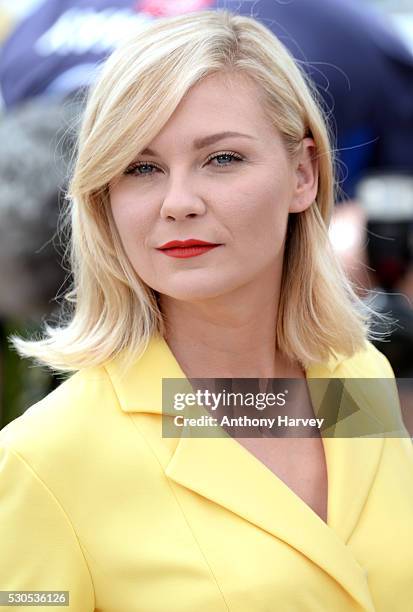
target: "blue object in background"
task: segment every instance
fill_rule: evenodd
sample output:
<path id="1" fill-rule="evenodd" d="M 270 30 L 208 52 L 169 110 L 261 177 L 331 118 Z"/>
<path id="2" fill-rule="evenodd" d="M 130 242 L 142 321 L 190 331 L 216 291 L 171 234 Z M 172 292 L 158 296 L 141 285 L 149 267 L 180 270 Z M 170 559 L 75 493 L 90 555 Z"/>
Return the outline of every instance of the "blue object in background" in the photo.
<path id="1" fill-rule="evenodd" d="M 65 95 L 91 83 L 96 67 L 122 40 L 139 20 L 144 22 L 160 16 L 212 8 L 223 8 L 257 18 L 273 31 L 283 42 L 312 79 L 321 95 L 324 109 L 330 120 L 338 155 L 338 178 L 345 196 L 353 198 L 357 182 L 371 169 L 413 173 L 413 156 L 411 152 L 413 133 L 413 56 L 383 18 L 370 8 L 349 0 L 291 0 L 285 3 L 272 0 L 244 1 L 220 0 L 46 0 L 18 26 L 5 44 L 0 59 L 0 87 L 5 109 L 10 108 L 34 96 L 45 95 Z"/>

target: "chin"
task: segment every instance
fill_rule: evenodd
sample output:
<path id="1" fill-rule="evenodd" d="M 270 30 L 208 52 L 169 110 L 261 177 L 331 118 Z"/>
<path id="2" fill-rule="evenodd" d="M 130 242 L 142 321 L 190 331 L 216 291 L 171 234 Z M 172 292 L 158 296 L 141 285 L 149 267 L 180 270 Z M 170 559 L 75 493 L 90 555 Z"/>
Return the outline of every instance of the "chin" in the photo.
<path id="1" fill-rule="evenodd" d="M 163 284 L 158 282 L 156 287 L 152 287 L 161 294 L 180 301 L 191 302 L 199 302 L 224 296 L 239 286 L 232 278 L 230 283 L 229 279 L 217 278 L 212 279 L 210 277 L 208 280 L 200 278 L 198 279 L 192 278 L 190 283 L 186 278 L 185 282 L 171 282 L 171 279 Z"/>

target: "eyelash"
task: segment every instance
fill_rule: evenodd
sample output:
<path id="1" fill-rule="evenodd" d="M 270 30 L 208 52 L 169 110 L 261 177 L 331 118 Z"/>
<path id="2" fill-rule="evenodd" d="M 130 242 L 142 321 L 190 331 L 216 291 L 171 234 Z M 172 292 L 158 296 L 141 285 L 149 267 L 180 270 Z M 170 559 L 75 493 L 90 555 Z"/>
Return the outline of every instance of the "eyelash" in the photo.
<path id="1" fill-rule="evenodd" d="M 156 164 L 149 162 L 140 161 L 132 164 L 124 171 L 125 175 L 135 174 L 133 175 L 143 177 L 146 176 L 151 176 L 155 173 L 148 173 L 140 174 L 138 173 L 134 174 L 135 170 L 137 170 L 143 166 L 151 166 L 160 170 L 163 170 Z M 243 161 L 242 157 L 236 153 L 231 151 L 222 151 L 224 152 L 217 153 L 210 155 L 207 159 L 207 163 L 212 160 L 222 156 L 228 156 L 232 158 L 232 161 Z M 225 167 L 229 164 L 215 166 L 221 168 Z"/>

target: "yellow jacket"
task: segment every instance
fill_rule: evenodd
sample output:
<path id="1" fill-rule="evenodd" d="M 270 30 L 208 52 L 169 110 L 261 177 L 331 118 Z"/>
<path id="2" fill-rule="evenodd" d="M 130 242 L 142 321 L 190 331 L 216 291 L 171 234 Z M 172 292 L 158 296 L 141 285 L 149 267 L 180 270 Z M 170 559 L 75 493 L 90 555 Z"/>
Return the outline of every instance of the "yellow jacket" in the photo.
<path id="1" fill-rule="evenodd" d="M 116 359 L 104 367 L 87 368 L 78 372 L 0 432 L 0 590 L 69 590 L 69 607 L 47 606 L 48 610 L 119 612 L 408 612 L 413 609 L 413 447 L 409 437 L 324 439 L 329 484 L 327 524 L 302 500 L 254 456 L 233 438 L 163 438 L 161 434 L 161 378 L 185 377 L 164 339 L 156 338 L 125 378 Z M 370 344 L 350 359 L 341 358 L 307 369 L 307 378 L 390 378 L 394 376 L 386 359 Z M 390 410 L 389 397 L 381 390 L 374 401 L 365 397 L 358 400 L 362 412 L 380 414 Z"/>

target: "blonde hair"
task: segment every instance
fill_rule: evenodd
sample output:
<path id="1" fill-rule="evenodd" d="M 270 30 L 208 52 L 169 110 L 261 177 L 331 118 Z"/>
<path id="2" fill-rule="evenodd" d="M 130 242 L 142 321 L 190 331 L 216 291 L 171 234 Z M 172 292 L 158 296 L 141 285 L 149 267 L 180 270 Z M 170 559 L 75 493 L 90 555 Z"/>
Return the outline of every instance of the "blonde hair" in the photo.
<path id="1" fill-rule="evenodd" d="M 278 317 L 276 324 L 277 349 L 306 367 L 313 362 L 324 362 L 334 353 L 349 356 L 362 349 L 370 333 L 370 319 L 374 311 L 358 298 L 346 277 L 331 247 L 327 231 L 334 202 L 333 162 L 328 131 L 315 95 L 301 70 L 278 39 L 263 25 L 254 19 L 219 10 L 193 13 L 153 21 L 143 27 L 109 57 L 89 95 L 79 139 L 77 158 L 70 186 L 68 207 L 62 222 L 70 227 L 70 263 L 74 281 L 72 289 L 65 295 L 66 305 L 55 328 L 45 324 L 45 337 L 28 341 L 15 336 L 10 339 L 20 355 L 33 358 L 57 371 L 71 371 L 106 362 L 122 352 L 126 365 L 144 351 L 151 337 L 166 332 L 155 292 L 140 279 L 126 256 L 111 214 L 108 185 L 160 131 L 190 88 L 208 75 L 216 73 L 249 75 L 260 87 L 267 116 L 282 135 L 288 151 L 294 155 L 306 135 L 311 135 L 315 142 L 319 164 L 319 184 L 316 202 L 305 211 L 289 215 Z"/>

